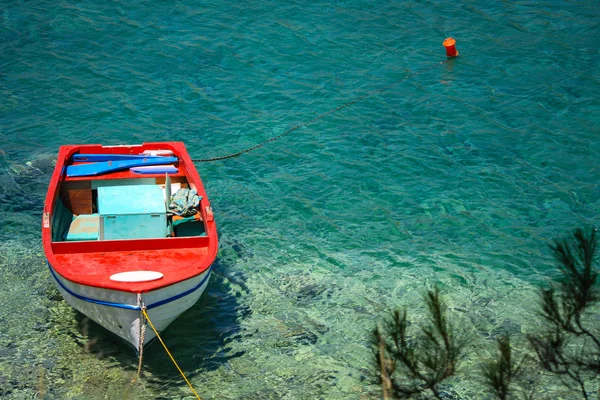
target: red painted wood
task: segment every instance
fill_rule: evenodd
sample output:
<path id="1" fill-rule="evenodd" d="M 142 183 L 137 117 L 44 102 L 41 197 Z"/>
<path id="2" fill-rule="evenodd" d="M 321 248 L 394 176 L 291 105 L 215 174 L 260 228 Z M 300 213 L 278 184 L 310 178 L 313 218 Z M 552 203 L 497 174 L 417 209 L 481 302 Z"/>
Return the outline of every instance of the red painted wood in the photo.
<path id="1" fill-rule="evenodd" d="M 155 290 L 178 282 L 200 274 L 208 269 L 212 262 L 208 254 L 208 249 L 204 247 L 195 249 L 189 248 L 161 250 L 125 251 L 101 252 L 62 254 L 55 254 L 56 261 L 61 265 L 60 275 L 71 281 L 90 286 L 136 293 L 140 293 Z M 109 277 L 115 273 L 138 270 L 145 270 L 161 272 L 164 276 L 159 280 L 147 282 L 136 282 L 132 283 L 111 281 Z"/>
<path id="2" fill-rule="evenodd" d="M 196 276 L 209 268 L 216 258 L 218 247 L 218 241 L 215 220 L 208 220 L 206 211 L 210 204 L 199 175 L 182 142 L 157 142 L 124 147 L 103 147 L 99 145 L 69 145 L 60 147 L 56 166 L 51 178 L 45 201 L 42 229 L 42 238 L 45 254 L 50 264 L 58 274 L 71 281 L 86 285 L 130 292 L 151 291 Z M 207 232 L 205 237 L 95 241 L 69 242 L 51 242 L 52 211 L 58 196 L 58 184 L 65 180 L 64 167 L 71 164 L 71 156 L 76 153 L 93 154 L 139 154 L 146 150 L 158 150 L 160 149 L 171 150 L 179 159 L 179 172 L 170 176 L 186 176 L 191 188 L 195 189 L 202 198 L 200 208 Z M 113 282 L 108 279 L 112 274 L 133 270 L 154 270 L 164 274 L 163 278 L 154 282 L 133 283 Z M 69 178 L 69 180 L 89 180 L 147 178 L 155 175 L 138 175 L 125 170 L 93 177 Z M 156 174 L 156 177 L 164 177 L 164 174 Z"/>

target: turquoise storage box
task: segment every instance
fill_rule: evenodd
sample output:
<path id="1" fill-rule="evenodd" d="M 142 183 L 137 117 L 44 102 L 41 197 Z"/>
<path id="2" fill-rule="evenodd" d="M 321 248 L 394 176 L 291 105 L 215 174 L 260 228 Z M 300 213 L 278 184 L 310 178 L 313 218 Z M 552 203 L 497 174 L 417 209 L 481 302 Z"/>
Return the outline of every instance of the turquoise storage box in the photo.
<path id="1" fill-rule="evenodd" d="M 97 191 L 98 195 L 98 213 L 100 217 L 100 239 L 110 240 L 119 239 L 162 238 L 167 236 L 166 207 L 162 188 L 157 185 L 122 185 L 120 186 L 110 186 L 98 187 Z"/>

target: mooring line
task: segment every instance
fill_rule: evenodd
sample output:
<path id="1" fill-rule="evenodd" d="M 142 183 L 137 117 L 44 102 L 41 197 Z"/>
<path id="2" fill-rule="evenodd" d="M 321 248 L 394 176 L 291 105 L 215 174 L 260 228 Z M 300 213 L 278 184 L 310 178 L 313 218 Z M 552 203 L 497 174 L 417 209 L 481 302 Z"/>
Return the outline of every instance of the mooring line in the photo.
<path id="1" fill-rule="evenodd" d="M 352 100 L 315 117 L 311 120 L 303 123 L 298 124 L 278 135 L 270 138 L 256 145 L 229 155 L 204 159 L 192 159 L 192 162 L 197 163 L 209 162 L 222 160 L 237 157 L 245 153 L 252 151 L 261 147 L 268 143 L 272 142 L 298 129 L 312 124 L 322 119 L 327 116 L 350 106 L 358 102 L 398 85 L 411 78 L 421 74 L 434 67 L 445 63 L 453 57 L 459 54 L 457 52 L 456 55 L 452 56 L 443 61 L 437 62 L 407 76 L 400 80 L 366 93 Z"/>
<path id="2" fill-rule="evenodd" d="M 171 353 L 168 349 L 166 345 L 160 336 L 157 330 L 154 326 L 147 312 L 145 306 L 142 310 L 142 313 L 151 328 L 154 332 L 157 338 L 160 342 L 173 363 L 176 367 L 185 381 L 188 385 L 195 396 L 197 400 L 202 400 L 198 394 L 184 373 L 175 360 Z"/>

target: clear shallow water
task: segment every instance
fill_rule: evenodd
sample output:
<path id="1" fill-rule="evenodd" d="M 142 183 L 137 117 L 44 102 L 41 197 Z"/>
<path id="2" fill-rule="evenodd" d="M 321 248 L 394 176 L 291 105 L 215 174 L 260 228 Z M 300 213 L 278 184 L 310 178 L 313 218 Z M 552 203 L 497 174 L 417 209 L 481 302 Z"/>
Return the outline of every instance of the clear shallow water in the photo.
<path id="1" fill-rule="evenodd" d="M 216 271 L 201 301 L 167 330 L 165 340 L 203 398 L 377 398 L 378 392 L 369 385 L 369 332 L 390 307 L 409 306 L 414 323 L 425 319 L 422 293 L 436 283 L 443 289 L 455 323 L 474 336 L 472 352 L 485 356 L 493 351 L 493 337 L 505 331 L 521 337 L 536 326 L 533 311 L 522 306 L 536 301 L 536 287 L 556 275 L 547 245 L 580 225 L 599 225 L 600 173 L 595 161 L 600 148 L 600 69 L 597 42 L 600 12 L 595 2 L 485 2 L 448 4 L 444 2 L 240 2 L 236 4 L 160 2 L 120 3 L 2 2 L 0 22 L 0 323 L 0 396 L 27 399 L 39 392 L 50 398 L 183 398 L 191 394 L 160 347 L 154 344 L 145 353 L 146 379 L 130 385 L 138 363 L 130 349 L 73 311 L 52 286 L 40 245 L 39 220 L 52 160 L 61 144 L 78 142 L 112 144 L 183 140 L 195 159 L 236 153 L 367 93 L 421 72 L 395 86 L 343 109 L 240 158 L 197 165 L 216 213 L 221 242 Z M 483 398 L 479 383 L 456 379 L 447 390 L 459 398 Z M 455 36 L 460 57 L 446 62 L 441 41 Z M 478 357 L 472 356 L 465 363 L 465 375 L 475 374 Z M 557 394 L 545 383 L 539 391 Z"/>

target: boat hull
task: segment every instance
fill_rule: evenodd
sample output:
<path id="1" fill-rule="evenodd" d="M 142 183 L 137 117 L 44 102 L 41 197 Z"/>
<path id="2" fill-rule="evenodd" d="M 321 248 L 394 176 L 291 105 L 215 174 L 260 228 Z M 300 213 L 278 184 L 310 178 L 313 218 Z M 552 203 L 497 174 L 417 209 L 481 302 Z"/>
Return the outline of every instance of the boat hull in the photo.
<path id="1" fill-rule="evenodd" d="M 100 288 L 80 284 L 67 280 L 62 276 L 48 263 L 54 283 L 67 303 L 87 317 L 133 346 L 138 352 L 140 347 L 152 341 L 156 335 L 151 329 L 145 329 L 143 344 L 140 340 L 142 333 L 142 307 L 146 308 L 150 320 L 159 333 L 167 328 L 178 317 L 197 302 L 206 288 L 211 274 L 212 267 L 198 275 L 186 280 L 149 292 L 138 294 L 134 293 Z"/>
<path id="2" fill-rule="evenodd" d="M 61 146 L 45 200 L 42 218 L 42 243 L 51 274 L 58 289 L 68 304 L 109 331 L 117 335 L 138 350 L 155 337 L 155 333 L 147 328 L 142 310 L 146 311 L 153 326 L 160 332 L 184 312 L 196 303 L 206 288 L 218 250 L 217 228 L 211 206 L 199 175 L 183 143 L 179 142 L 155 142 L 131 145 L 105 146 L 97 144 L 78 144 Z M 190 203 L 183 204 L 187 214 L 193 214 L 193 218 L 188 220 L 171 208 L 175 195 L 181 190 L 189 195 Z M 141 175 L 131 170 L 132 164 L 169 165 L 170 173 L 154 169 Z"/>

